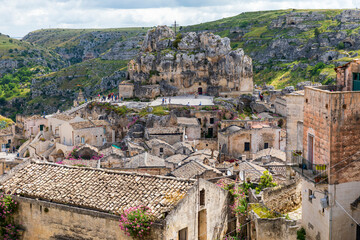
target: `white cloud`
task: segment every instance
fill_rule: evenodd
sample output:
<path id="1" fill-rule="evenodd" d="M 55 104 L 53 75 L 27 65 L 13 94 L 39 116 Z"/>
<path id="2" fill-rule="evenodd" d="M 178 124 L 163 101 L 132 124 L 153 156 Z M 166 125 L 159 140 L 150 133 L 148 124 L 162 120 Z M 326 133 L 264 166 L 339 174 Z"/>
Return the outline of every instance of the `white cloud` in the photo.
<path id="1" fill-rule="evenodd" d="M 334 9 L 339 8 L 350 8 L 354 7 L 354 0 L 333 1 L 329 0 L 318 1 L 306 0 L 301 1 L 295 0 L 265 0 L 261 1 L 253 0 L 225 0 L 227 1 L 203 0 L 198 1 L 190 0 L 183 1 L 175 0 L 161 0 L 151 1 L 152 5 L 149 5 L 149 0 L 124 1 L 112 0 L 101 1 L 95 0 L 53 0 L 49 1 L 43 0 L 0 0 L 0 32 L 15 37 L 20 37 L 34 30 L 44 28 L 60 28 L 64 27 L 71 28 L 104 28 L 115 27 L 152 26 L 165 24 L 170 25 L 176 20 L 182 25 L 190 25 L 236 15 L 246 11 L 256 11 L 295 8 L 300 9 L 310 8 L 315 9 L 330 8 Z M 152 6 L 159 6 L 159 8 L 148 8 Z"/>

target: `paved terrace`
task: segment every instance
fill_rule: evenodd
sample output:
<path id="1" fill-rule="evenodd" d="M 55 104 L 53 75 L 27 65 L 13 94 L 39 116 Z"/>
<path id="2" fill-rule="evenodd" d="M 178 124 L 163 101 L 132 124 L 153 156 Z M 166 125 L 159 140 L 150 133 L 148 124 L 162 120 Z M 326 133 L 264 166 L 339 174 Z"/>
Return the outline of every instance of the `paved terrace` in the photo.
<path id="1" fill-rule="evenodd" d="M 188 105 L 192 106 L 207 105 L 214 105 L 213 100 L 214 97 L 201 95 L 195 98 L 195 96 L 193 95 L 186 95 L 184 96 L 178 96 L 168 97 L 164 97 L 165 100 L 166 98 L 166 103 L 164 104 L 169 104 Z M 163 97 L 160 97 L 150 103 L 150 106 L 158 106 L 163 104 L 162 101 Z M 169 103 L 169 98 L 171 98 L 171 100 Z"/>

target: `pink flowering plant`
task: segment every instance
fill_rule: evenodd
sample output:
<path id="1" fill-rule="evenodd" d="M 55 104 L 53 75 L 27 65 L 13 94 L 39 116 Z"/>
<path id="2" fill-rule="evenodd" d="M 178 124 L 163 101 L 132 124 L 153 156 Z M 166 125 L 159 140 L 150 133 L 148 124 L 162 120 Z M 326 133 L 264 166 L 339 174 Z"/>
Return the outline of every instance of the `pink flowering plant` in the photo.
<path id="1" fill-rule="evenodd" d="M 0 238 L 6 240 L 12 240 L 19 239 L 20 235 L 20 230 L 18 225 L 14 223 L 13 215 L 16 211 L 18 208 L 18 203 L 9 196 L 4 196 L 6 195 L 2 194 L 0 196 Z"/>
<path id="2" fill-rule="evenodd" d="M 148 234 L 149 236 L 150 227 L 153 223 L 154 218 L 151 212 L 150 208 L 149 208 L 145 206 L 136 206 L 138 207 L 133 207 L 123 210 L 125 211 L 121 214 L 120 223 L 120 227 L 127 235 L 132 237 L 135 239 L 144 239 Z"/>

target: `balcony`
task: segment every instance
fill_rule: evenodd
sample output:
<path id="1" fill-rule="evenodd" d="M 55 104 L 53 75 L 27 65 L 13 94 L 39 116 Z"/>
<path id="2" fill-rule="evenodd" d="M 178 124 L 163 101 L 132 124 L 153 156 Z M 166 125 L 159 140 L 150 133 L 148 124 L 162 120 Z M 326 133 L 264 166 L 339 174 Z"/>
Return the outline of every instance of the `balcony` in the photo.
<path id="1" fill-rule="evenodd" d="M 327 184 L 328 182 L 328 178 L 327 174 L 328 164 L 315 164 L 309 161 L 303 157 L 299 151 L 294 151 L 293 153 L 292 151 L 292 156 L 291 167 L 297 172 L 308 180 L 315 183 L 320 184 Z"/>

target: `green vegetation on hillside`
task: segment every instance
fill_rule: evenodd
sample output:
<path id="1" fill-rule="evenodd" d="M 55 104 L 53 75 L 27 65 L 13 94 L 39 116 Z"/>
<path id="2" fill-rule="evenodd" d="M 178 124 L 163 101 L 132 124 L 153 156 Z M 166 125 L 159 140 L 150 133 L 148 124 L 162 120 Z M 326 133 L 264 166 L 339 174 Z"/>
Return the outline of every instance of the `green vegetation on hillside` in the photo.
<path id="1" fill-rule="evenodd" d="M 277 88 L 282 88 L 289 85 L 295 85 L 299 82 L 306 81 L 320 82 L 324 84 L 332 83 L 335 77 L 334 67 L 356 58 L 359 54 L 356 49 L 347 49 L 341 39 L 333 45 L 328 39 L 328 46 L 324 46 L 324 41 L 320 40 L 329 38 L 329 34 L 344 32 L 349 37 L 359 37 L 360 33 L 360 27 L 355 24 L 352 28 L 344 30 L 337 30 L 344 24 L 334 17 L 341 14 L 343 10 L 339 9 L 316 10 L 314 9 L 309 10 L 289 9 L 287 10 L 261 11 L 243 13 L 233 17 L 225 18 L 219 20 L 190 26 L 182 27 L 182 31 L 186 32 L 193 31 L 209 31 L 224 37 L 230 38 L 232 49 L 243 48 L 246 54 L 253 58 L 254 72 L 254 82 L 257 84 L 269 84 L 273 85 Z M 319 59 L 321 55 L 329 51 L 334 51 L 349 57 L 335 58 L 323 63 L 324 60 Z M 277 40 L 281 41 L 280 46 L 272 45 Z M 301 63 L 301 67 L 295 66 Z"/>
<path id="2" fill-rule="evenodd" d="M 41 82 L 42 85 L 48 85 L 53 83 L 53 79 L 63 77 L 67 79 L 61 82 L 58 87 L 61 89 L 77 90 L 81 88 L 88 87 L 96 87 L 101 82 L 101 78 L 112 75 L 116 71 L 122 70 L 126 70 L 127 65 L 127 61 L 121 60 L 102 60 L 98 58 L 79 63 L 66 68 L 59 70 L 61 71 L 51 73 L 47 75 L 42 76 L 38 78 Z M 98 88 L 98 92 L 102 89 Z"/>
<path id="3" fill-rule="evenodd" d="M 38 74 L 49 72 L 49 69 L 41 66 L 31 67 L 23 67 L 14 71 L 13 73 L 9 73 L 4 75 L 0 78 L 0 102 L 8 101 L 14 98 L 22 97 L 26 97 L 30 91 L 31 79 Z"/>

